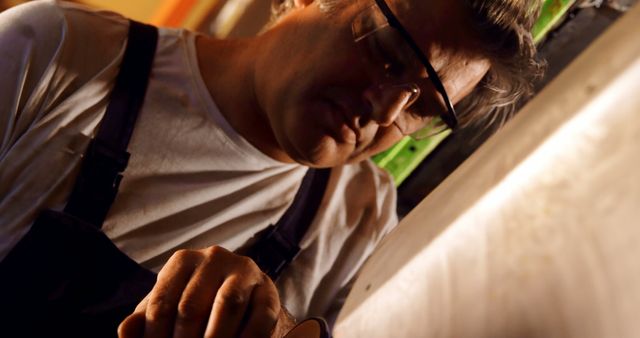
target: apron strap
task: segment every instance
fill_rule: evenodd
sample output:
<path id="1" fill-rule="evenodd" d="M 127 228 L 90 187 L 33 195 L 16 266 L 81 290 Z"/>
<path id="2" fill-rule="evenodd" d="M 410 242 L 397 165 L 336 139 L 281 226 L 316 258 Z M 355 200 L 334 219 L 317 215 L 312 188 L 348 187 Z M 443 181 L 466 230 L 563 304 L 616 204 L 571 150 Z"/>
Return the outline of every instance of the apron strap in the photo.
<path id="1" fill-rule="evenodd" d="M 158 31 L 155 27 L 130 20 L 129 36 L 120 71 L 117 77 L 110 101 L 96 136 L 90 143 L 85 153 L 81 170 L 64 211 L 93 225 L 100 228 L 116 196 L 123 172 L 127 165 L 130 156 L 127 149 L 139 112 L 142 106 L 147 88 L 158 38 Z"/>
<path id="2" fill-rule="evenodd" d="M 265 273 L 275 281 L 290 262 L 296 257 L 300 250 L 300 243 L 313 221 L 322 201 L 331 172 L 330 168 L 318 169 L 309 168 L 306 174 L 292 204 L 278 222 L 274 225 L 270 225 L 263 235 L 249 250 L 247 256 L 253 259 L 261 269 Z"/>

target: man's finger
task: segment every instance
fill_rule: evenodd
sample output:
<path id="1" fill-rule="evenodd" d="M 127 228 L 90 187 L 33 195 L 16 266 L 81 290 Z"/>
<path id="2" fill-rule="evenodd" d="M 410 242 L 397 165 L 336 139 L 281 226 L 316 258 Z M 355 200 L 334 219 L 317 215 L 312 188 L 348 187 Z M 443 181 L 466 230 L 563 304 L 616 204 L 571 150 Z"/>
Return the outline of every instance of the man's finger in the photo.
<path id="1" fill-rule="evenodd" d="M 184 289 L 201 259 L 200 254 L 184 250 L 175 253 L 163 268 L 159 274 L 156 284 L 149 295 L 146 310 L 146 320 L 144 337 L 149 338 L 155 338 L 172 337 L 178 306 L 180 300 Z"/>
<path id="2" fill-rule="evenodd" d="M 145 313 L 149 299 L 149 294 L 147 294 L 140 302 L 136 307 L 134 311 L 134 313 Z"/>
<path id="3" fill-rule="evenodd" d="M 189 337 L 203 337 L 216 294 L 224 278 L 219 268 L 213 268 L 207 264 L 203 264 L 196 270 L 184 291 L 178 305 L 177 314 L 174 330 L 174 337 L 188 338 Z"/>
<path id="4" fill-rule="evenodd" d="M 255 283 L 256 282 L 247 281 L 246 276 L 233 275 L 226 279 L 216 294 L 209 320 L 205 333 L 205 337 L 236 337 L 242 324 Z"/>
<path id="5" fill-rule="evenodd" d="M 130 315 L 119 325 L 118 330 L 118 338 L 140 338 L 144 336 L 145 322 L 145 316 L 144 312 L 138 312 Z"/>
<path id="6" fill-rule="evenodd" d="M 121 323 L 118 328 L 118 338 L 139 338 L 144 336 L 144 330 L 146 318 L 145 312 L 149 297 L 149 293 L 143 299 L 136 307 L 133 313 L 124 319 Z"/>
<path id="7" fill-rule="evenodd" d="M 257 286 L 252 293 L 248 319 L 241 332 L 240 338 L 265 337 L 269 337 L 277 323 L 281 307 L 276 287 L 265 275 L 265 282 Z M 291 327 L 287 327 L 285 333 L 294 326 L 292 324 Z"/>

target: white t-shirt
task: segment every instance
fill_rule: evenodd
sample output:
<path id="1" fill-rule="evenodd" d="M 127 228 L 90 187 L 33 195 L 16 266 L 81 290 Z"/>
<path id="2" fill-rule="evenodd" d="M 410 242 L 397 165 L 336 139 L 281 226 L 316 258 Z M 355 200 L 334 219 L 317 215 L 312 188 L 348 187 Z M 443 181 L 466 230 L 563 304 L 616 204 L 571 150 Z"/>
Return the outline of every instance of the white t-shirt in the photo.
<path id="1" fill-rule="evenodd" d="M 217 245 L 233 250 L 241 246 L 257 232 L 279 219 L 291 202 L 306 171 L 304 166 L 278 162 L 262 153 L 234 131 L 215 105 L 200 75 L 195 50 L 196 33 L 174 29 L 161 29 L 147 94 L 129 146 L 131 157 L 118 194 L 103 226 L 104 233 L 125 253 L 145 267 L 158 271 L 174 251 L 181 248 L 200 248 Z M 128 21 L 120 15 L 50 0 L 41 0 L 10 9 L 0 14 L 0 201 L 0 259 L 4 258 L 28 231 L 38 212 L 44 208 L 62 209 L 74 184 L 81 158 L 105 111 L 126 44 Z M 357 271 L 379 241 L 397 222 L 395 211 L 395 192 L 390 177 L 368 161 L 334 168 L 319 212 L 301 244 L 301 252 L 277 283 L 284 304 L 297 317 L 316 315 L 334 316 Z"/>

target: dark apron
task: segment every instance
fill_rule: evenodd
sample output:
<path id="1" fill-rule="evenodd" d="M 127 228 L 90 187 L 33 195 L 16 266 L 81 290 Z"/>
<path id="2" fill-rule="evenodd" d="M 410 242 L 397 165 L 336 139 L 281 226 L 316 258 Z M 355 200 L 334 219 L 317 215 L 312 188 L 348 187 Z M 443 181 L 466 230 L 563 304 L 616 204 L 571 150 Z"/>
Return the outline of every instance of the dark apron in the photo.
<path id="1" fill-rule="evenodd" d="M 45 210 L 40 213 L 29 231 L 0 264 L 0 337 L 115 337 L 118 325 L 153 287 L 157 275 L 139 265 L 119 250 L 101 230 L 102 224 L 114 200 L 129 158 L 127 147 L 145 95 L 158 37 L 157 28 L 130 20 L 129 36 L 121 67 L 107 109 L 96 136 L 91 142 L 83 159 L 82 167 L 64 211 Z M 329 169 L 309 169 L 292 204 L 276 225 L 271 225 L 246 252 L 274 281 L 299 252 L 299 243 L 312 221 L 322 199 L 330 173 Z"/>

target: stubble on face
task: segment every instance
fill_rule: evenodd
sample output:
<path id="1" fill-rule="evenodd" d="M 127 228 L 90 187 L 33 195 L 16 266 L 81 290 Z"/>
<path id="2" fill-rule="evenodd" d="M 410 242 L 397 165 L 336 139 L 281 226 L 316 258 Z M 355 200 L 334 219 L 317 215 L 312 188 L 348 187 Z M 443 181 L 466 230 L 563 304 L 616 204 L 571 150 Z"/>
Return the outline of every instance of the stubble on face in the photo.
<path id="1" fill-rule="evenodd" d="M 331 96 L 332 89 L 338 88 L 356 101 L 361 95 L 359 88 L 363 86 L 363 81 L 354 69 L 354 65 L 359 61 L 353 54 L 350 35 L 349 8 L 329 16 L 316 6 L 312 5 L 307 8 L 295 10 L 275 26 L 277 43 L 264 58 L 274 62 L 269 64 L 265 63 L 260 65 L 261 74 L 257 77 L 259 92 L 258 98 L 276 139 L 288 155 L 298 163 L 315 166 L 335 166 L 351 160 L 354 156 L 354 152 L 360 151 L 358 142 L 344 135 L 348 133 L 336 120 L 349 118 L 344 114 L 359 110 L 356 104 L 348 104 Z"/>
<path id="2" fill-rule="evenodd" d="M 263 75 L 261 105 L 269 121 L 271 130 L 284 152 L 296 162 L 311 166 L 333 166 L 365 159 L 389 147 L 403 137 L 393 126 L 383 128 L 370 121 L 360 123 L 358 133 L 367 137 L 360 137 L 356 143 L 340 135 L 342 126 L 335 126 L 336 114 L 348 119 L 358 115 L 358 104 L 346 104 L 330 92 L 337 89 L 354 101 L 362 100 L 362 91 L 370 84 L 358 74 L 359 59 L 353 55 L 350 36 L 350 20 L 355 14 L 355 9 L 362 7 L 359 2 L 332 14 L 329 18 L 316 6 L 297 10 L 279 24 L 285 25 L 276 45 L 267 58 L 275 63 L 266 66 L 268 77 Z M 458 101 L 476 85 L 488 67 L 469 66 L 469 58 L 445 48 L 446 44 L 435 42 L 434 34 L 449 34 L 447 43 L 454 45 L 463 45 L 464 32 L 461 26 L 459 31 L 450 27 L 463 19 L 452 19 L 455 6 L 447 5 L 445 0 L 436 1 L 448 17 L 435 20 L 429 15 L 419 15 L 414 11 L 422 9 L 421 0 L 399 1 L 388 3 L 402 22 L 427 53 L 442 76 L 449 94 L 454 101 Z M 425 24 L 425 20 L 449 23 L 437 29 Z M 480 75 L 468 76 L 475 73 Z"/>

